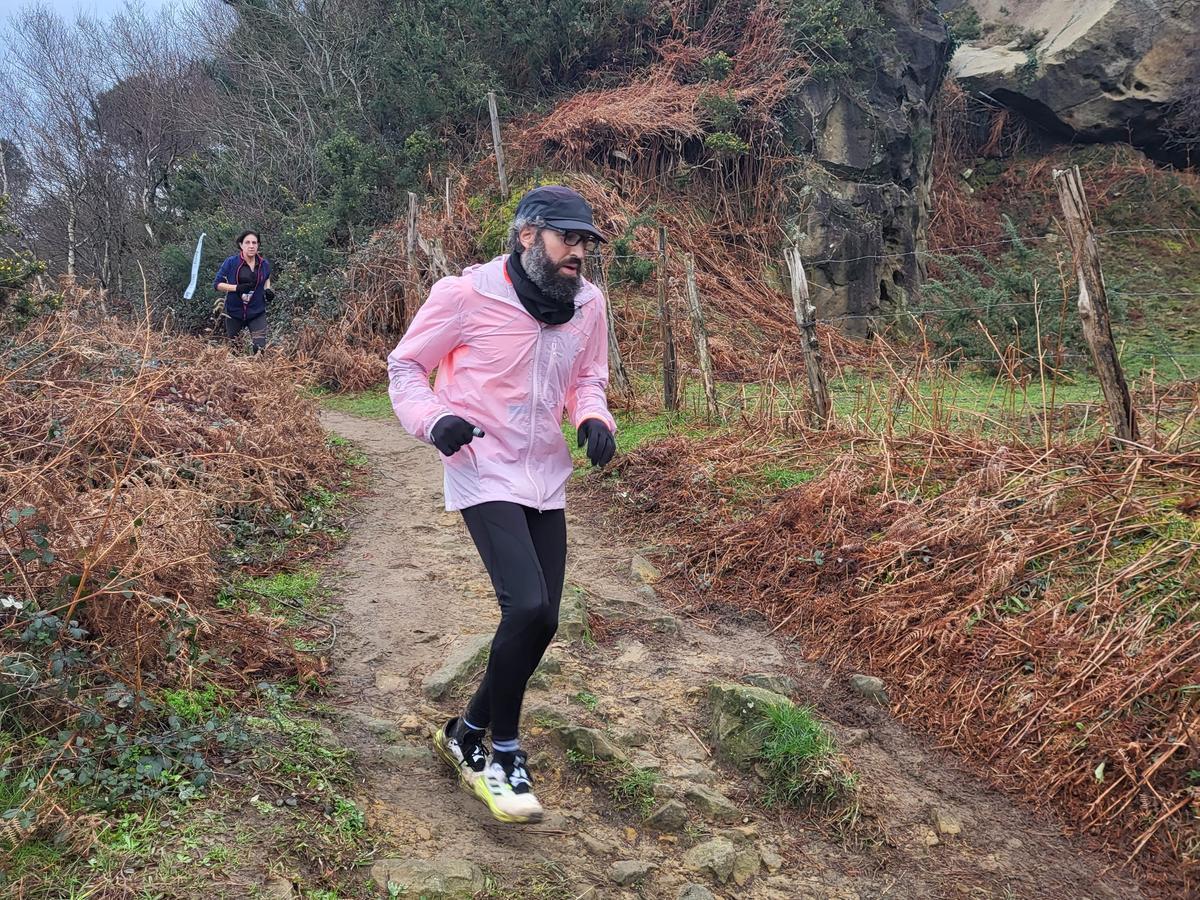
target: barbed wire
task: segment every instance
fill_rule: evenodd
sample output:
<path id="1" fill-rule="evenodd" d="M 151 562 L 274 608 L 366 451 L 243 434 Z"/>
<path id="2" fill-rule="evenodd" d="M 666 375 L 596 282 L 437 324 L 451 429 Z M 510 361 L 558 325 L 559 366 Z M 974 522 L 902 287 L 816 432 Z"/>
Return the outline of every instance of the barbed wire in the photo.
<path id="1" fill-rule="evenodd" d="M 1054 233 L 1039 235 L 1024 235 L 973 244 L 955 245 L 923 250 L 918 249 L 877 254 L 870 254 L 853 257 L 829 257 L 803 261 L 807 267 L 835 263 L 846 263 L 873 260 L 895 259 L 913 256 L 944 258 L 960 258 L 975 257 L 975 253 L 959 253 L 954 251 L 974 250 L 1005 245 L 1035 243 L 1039 241 L 1065 241 L 1065 236 Z M 1167 233 L 1171 234 L 1200 233 L 1200 227 L 1183 227 L 1169 226 L 1132 229 L 1114 229 L 1094 233 L 1099 238 L 1123 235 L 1151 233 Z M 658 252 L 638 253 L 608 254 L 607 260 L 636 259 L 655 261 L 662 259 Z"/>

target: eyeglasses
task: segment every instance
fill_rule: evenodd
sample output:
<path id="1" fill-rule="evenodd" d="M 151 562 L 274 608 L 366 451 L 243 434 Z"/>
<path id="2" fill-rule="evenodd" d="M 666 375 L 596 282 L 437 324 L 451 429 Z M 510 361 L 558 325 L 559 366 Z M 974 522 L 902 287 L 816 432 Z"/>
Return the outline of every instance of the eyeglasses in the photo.
<path id="1" fill-rule="evenodd" d="M 595 251 L 599 246 L 600 242 L 595 236 L 577 231 L 566 231 L 550 226 L 544 226 L 549 230 L 554 231 L 560 235 L 564 244 L 569 247 L 575 247 L 582 244 L 586 252 L 590 253 Z"/>

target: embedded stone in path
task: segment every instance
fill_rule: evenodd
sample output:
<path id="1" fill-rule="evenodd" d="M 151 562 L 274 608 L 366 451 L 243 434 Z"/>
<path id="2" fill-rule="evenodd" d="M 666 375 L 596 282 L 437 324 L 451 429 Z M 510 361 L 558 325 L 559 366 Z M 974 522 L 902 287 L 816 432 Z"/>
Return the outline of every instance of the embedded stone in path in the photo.
<path id="1" fill-rule="evenodd" d="M 617 760 L 626 761 L 627 755 L 601 731 L 587 727 L 563 723 L 552 725 L 552 732 L 566 750 L 574 750 L 587 756 L 606 761 Z"/>
<path id="2" fill-rule="evenodd" d="M 717 900 L 712 893 L 707 887 L 697 884 L 687 884 L 679 892 L 677 896 L 677 900 Z"/>
<path id="3" fill-rule="evenodd" d="M 732 876 L 737 885 L 744 886 L 758 872 L 761 862 L 758 851 L 752 848 L 748 848 L 738 852 L 736 856 Z"/>
<path id="4" fill-rule="evenodd" d="M 850 685 L 853 690 L 863 696 L 881 705 L 886 705 L 890 702 L 884 681 L 878 677 L 861 674 L 852 674 L 849 680 Z"/>
<path id="5" fill-rule="evenodd" d="M 796 693 L 797 687 L 795 680 L 789 676 L 781 674 L 756 673 L 747 675 L 741 679 L 744 683 L 765 689 L 783 695 L 790 695 Z"/>
<path id="6" fill-rule="evenodd" d="M 725 838 L 716 838 L 697 845 L 688 850 L 683 861 L 685 869 L 713 877 L 722 884 L 727 882 L 733 874 L 737 854 L 733 844 Z"/>
<path id="7" fill-rule="evenodd" d="M 485 888 L 485 878 L 479 866 L 466 860 L 454 859 L 423 860 L 419 859 L 383 859 L 375 862 L 371 869 L 371 877 L 385 894 L 389 891 L 389 883 L 408 895 L 436 900 L 472 896 Z"/>
<path id="8" fill-rule="evenodd" d="M 423 691 L 427 697 L 433 700 L 441 700 L 448 696 L 458 683 L 476 673 L 486 661 L 492 639 L 491 635 L 479 634 L 465 636 L 445 658 L 444 665 L 424 680 Z"/>
<path id="9" fill-rule="evenodd" d="M 686 800 L 698 809 L 705 818 L 725 824 L 732 824 L 738 821 L 741 817 L 739 810 L 729 799 L 719 792 L 711 788 L 700 785 L 695 784 L 686 786 L 684 793 Z"/>
<path id="10" fill-rule="evenodd" d="M 560 604 L 559 622 L 556 634 L 556 639 L 567 642 L 584 640 L 589 633 L 587 602 L 584 592 L 576 586 L 568 586 L 563 593 Z"/>
<path id="11" fill-rule="evenodd" d="M 647 559 L 643 556 L 639 555 L 634 555 L 631 561 L 630 570 L 631 577 L 636 581 L 646 584 L 652 584 L 660 580 L 661 574 L 657 568 Z"/>
<path id="12" fill-rule="evenodd" d="M 930 822 L 939 834 L 950 835 L 957 835 L 961 834 L 963 827 L 961 820 L 948 809 L 932 806 L 928 809 Z"/>
<path id="13" fill-rule="evenodd" d="M 768 732 L 763 726 L 768 720 L 768 711 L 775 706 L 794 707 L 793 702 L 785 696 L 759 687 L 725 682 L 715 682 L 709 688 L 709 703 L 712 715 L 711 737 L 718 755 L 730 762 L 743 767 L 749 764 L 760 754 Z"/>
<path id="14" fill-rule="evenodd" d="M 643 881 L 646 877 L 655 867 L 652 863 L 639 860 L 627 860 L 614 863 L 609 870 L 609 879 L 619 885 L 624 886 L 633 885 Z"/>
<path id="15" fill-rule="evenodd" d="M 651 814 L 645 822 L 646 826 L 652 829 L 664 832 L 679 832 L 686 826 L 689 816 L 686 808 L 679 800 L 670 799 Z"/>

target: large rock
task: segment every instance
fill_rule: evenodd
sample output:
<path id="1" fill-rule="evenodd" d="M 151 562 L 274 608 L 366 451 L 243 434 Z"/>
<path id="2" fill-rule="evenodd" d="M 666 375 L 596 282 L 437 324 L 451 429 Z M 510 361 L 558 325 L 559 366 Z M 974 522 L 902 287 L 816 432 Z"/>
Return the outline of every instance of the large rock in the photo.
<path id="1" fill-rule="evenodd" d="M 609 870 L 609 879 L 618 885 L 625 886 L 637 884 L 644 880 L 655 867 L 652 863 L 639 860 L 625 860 L 614 863 Z"/>
<path id="2" fill-rule="evenodd" d="M 492 639 L 492 635 L 481 634 L 465 636 L 445 658 L 442 666 L 424 681 L 423 690 L 426 696 L 433 700 L 441 700 L 448 696 L 458 683 L 476 673 L 486 661 Z"/>
<path id="3" fill-rule="evenodd" d="M 695 784 L 686 786 L 684 792 L 685 799 L 697 809 L 706 819 L 726 824 L 731 824 L 740 820 L 741 814 L 736 805 L 720 792 L 702 785 Z"/>
<path id="4" fill-rule="evenodd" d="M 582 590 L 574 586 L 568 586 L 561 597 L 558 627 L 556 633 L 556 639 L 566 642 L 586 640 L 590 634 L 586 596 Z"/>
<path id="5" fill-rule="evenodd" d="M 683 830 L 687 824 L 689 816 L 686 808 L 679 800 L 670 799 L 656 810 L 646 819 L 645 826 L 663 832 L 677 832 Z"/>
<path id="6" fill-rule="evenodd" d="M 573 724 L 562 723 L 552 725 L 552 732 L 565 749 L 575 751 L 589 757 L 605 761 L 627 761 L 627 755 L 601 731 Z"/>
<path id="7" fill-rule="evenodd" d="M 876 5 L 889 31 L 878 59 L 860 53 L 857 68 L 845 80 L 812 79 L 798 91 L 791 111 L 791 142 L 796 150 L 813 158 L 815 165 L 799 176 L 805 184 L 793 217 L 819 317 L 852 316 L 840 321 L 845 331 L 862 336 L 873 333 L 872 317 L 904 308 L 919 293 L 924 274 L 925 231 L 929 216 L 932 167 L 932 104 L 944 76 L 951 47 L 945 24 L 938 12 L 923 0 L 881 0 Z"/>
<path id="8" fill-rule="evenodd" d="M 1200 7 L 1195 0 L 970 0 L 983 25 L 980 37 L 957 48 L 950 70 L 966 89 L 981 93 L 1022 113 L 1026 118 L 1063 137 L 1083 141 L 1129 141 L 1154 156 L 1175 162 L 1162 129 L 1170 108 L 1200 71 Z M 942 2 L 943 10 L 963 6 L 962 2 Z"/>
<path id="9" fill-rule="evenodd" d="M 713 878 L 721 883 L 727 882 L 733 874 L 737 855 L 734 845 L 726 838 L 716 838 L 695 846 L 688 850 L 684 857 L 683 863 L 686 870 L 703 874 Z"/>
<path id="10" fill-rule="evenodd" d="M 407 896 L 422 897 L 431 900 L 471 897 L 485 888 L 485 879 L 480 867 L 468 861 L 454 859 L 432 860 L 408 859 L 383 859 L 374 863 L 371 869 L 371 877 L 383 892 L 388 893 L 390 883 L 401 889 Z"/>
<path id="11" fill-rule="evenodd" d="M 795 706 L 789 698 L 765 689 L 748 685 L 723 682 L 717 682 L 710 686 L 709 701 L 711 716 L 711 736 L 718 755 L 740 767 L 748 766 L 760 755 L 766 736 L 763 726 L 767 719 L 767 711 L 774 706 Z"/>

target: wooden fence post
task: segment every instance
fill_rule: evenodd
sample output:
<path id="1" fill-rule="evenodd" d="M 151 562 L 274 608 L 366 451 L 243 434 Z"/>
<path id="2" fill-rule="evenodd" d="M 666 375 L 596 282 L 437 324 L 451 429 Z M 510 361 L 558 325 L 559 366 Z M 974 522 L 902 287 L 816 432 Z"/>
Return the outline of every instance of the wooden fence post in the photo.
<path id="1" fill-rule="evenodd" d="M 412 259 L 417 240 L 417 197 L 415 193 L 410 191 L 408 195 L 409 204 L 407 224 L 408 228 L 406 248 L 406 255 L 411 265 Z"/>
<path id="2" fill-rule="evenodd" d="M 605 303 L 608 341 L 608 357 L 610 378 L 618 393 L 622 396 L 628 398 L 632 396 L 631 385 L 621 357 L 616 335 L 614 314 L 608 287 L 606 267 L 598 250 L 592 254 L 591 262 L 598 278 Z"/>
<path id="3" fill-rule="evenodd" d="M 699 360 L 709 417 L 717 417 L 719 413 L 716 395 L 712 361 L 708 345 L 708 338 L 695 275 L 694 256 L 689 253 L 685 257 L 687 292 L 693 337 Z"/>
<path id="4" fill-rule="evenodd" d="M 810 303 L 809 288 L 798 245 L 791 245 L 785 255 L 789 271 L 795 320 L 800 330 L 807 377 L 814 404 L 815 418 L 823 424 L 828 424 L 831 410 L 831 403 L 822 366 L 820 346 L 815 324 L 815 307 Z"/>
<path id="5" fill-rule="evenodd" d="M 508 196 L 508 187 L 505 167 L 503 146 L 501 139 L 500 126 L 495 92 L 489 91 L 487 95 L 493 142 L 497 165 L 499 183 L 502 196 L 506 200 Z"/>
<path id="6" fill-rule="evenodd" d="M 1085 336 L 1089 345 L 1105 399 L 1115 436 L 1124 441 L 1138 441 L 1138 425 L 1130 393 L 1113 339 L 1104 280 L 1091 216 L 1077 165 L 1070 170 L 1053 170 L 1053 177 L 1064 214 L 1066 231 L 1070 243 L 1079 284 L 1078 308 Z"/>
<path id="7" fill-rule="evenodd" d="M 659 261 L 659 306 L 661 330 L 663 342 L 663 390 L 664 406 L 667 411 L 676 411 L 678 407 L 676 356 L 670 312 L 667 300 L 668 283 L 667 231 L 665 226 L 660 225 L 658 239 Z"/>
<path id="8" fill-rule="evenodd" d="M 451 205 L 452 194 L 451 191 L 451 179 L 449 175 L 445 178 L 444 199 L 444 215 L 446 224 L 450 225 L 452 220 Z"/>

